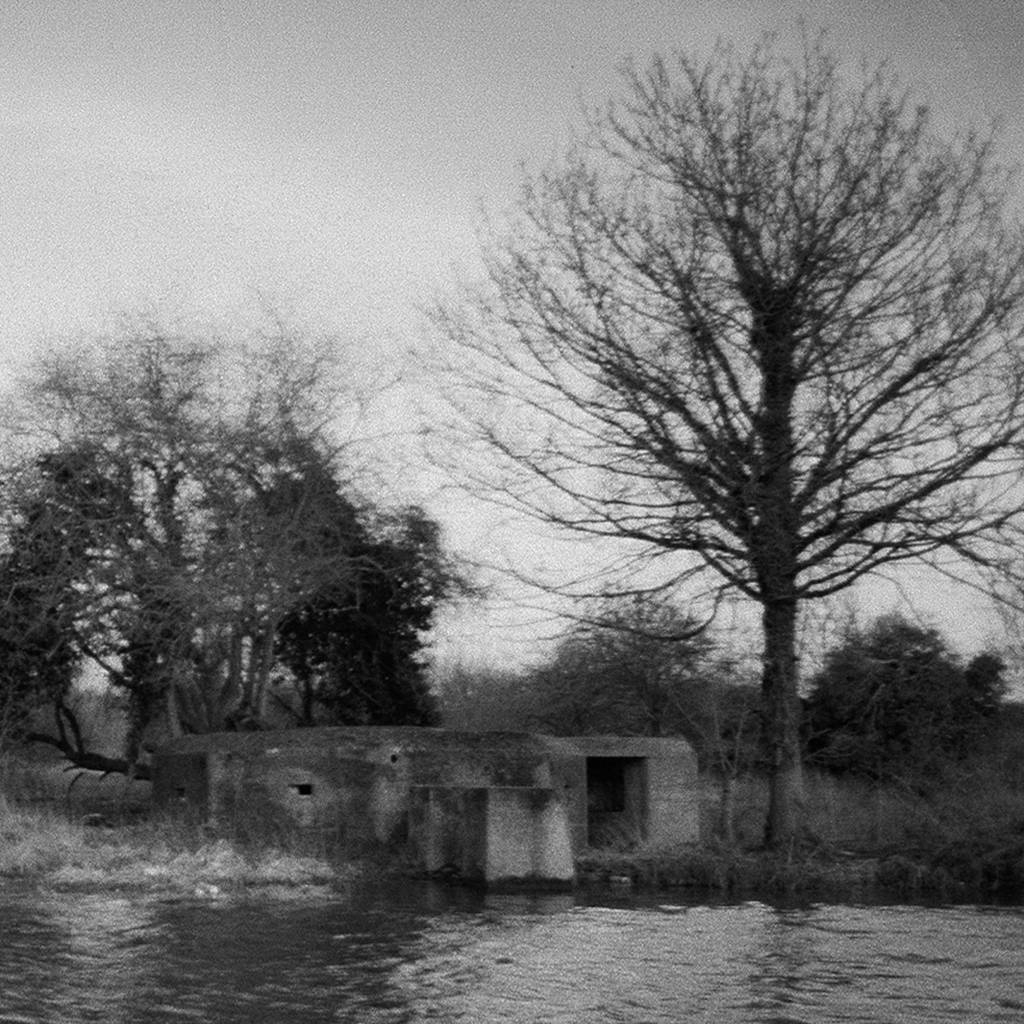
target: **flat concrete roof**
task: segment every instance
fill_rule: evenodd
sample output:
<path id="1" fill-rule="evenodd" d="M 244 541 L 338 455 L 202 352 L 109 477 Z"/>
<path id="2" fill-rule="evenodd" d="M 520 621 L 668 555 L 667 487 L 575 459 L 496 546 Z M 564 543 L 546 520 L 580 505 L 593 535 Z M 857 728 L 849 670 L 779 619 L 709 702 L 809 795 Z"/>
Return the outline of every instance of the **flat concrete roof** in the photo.
<path id="1" fill-rule="evenodd" d="M 642 757 L 675 756 L 693 749 L 684 737 L 612 736 L 608 735 L 559 737 L 532 733 L 494 732 L 478 731 L 470 732 L 411 726 L 332 726 L 244 732 L 221 732 L 184 736 L 168 741 L 157 748 L 156 755 L 222 752 L 256 752 L 262 750 L 288 748 L 345 747 L 362 748 L 391 743 L 407 748 L 464 748 L 486 750 L 557 752 L 563 755 L 590 757 Z"/>

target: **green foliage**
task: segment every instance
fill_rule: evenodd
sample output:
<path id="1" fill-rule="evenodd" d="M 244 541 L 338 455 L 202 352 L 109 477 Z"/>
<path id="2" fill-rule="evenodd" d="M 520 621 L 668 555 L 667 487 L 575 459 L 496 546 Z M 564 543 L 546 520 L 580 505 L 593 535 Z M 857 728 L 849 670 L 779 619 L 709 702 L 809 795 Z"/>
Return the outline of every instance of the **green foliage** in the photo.
<path id="1" fill-rule="evenodd" d="M 945 769 L 969 756 L 990 729 L 1005 692 L 1002 660 L 989 653 L 978 654 L 965 667 L 937 631 L 892 615 L 879 618 L 867 630 L 852 629 L 842 643 L 827 654 L 822 671 L 814 678 L 806 709 L 808 755 L 812 762 L 835 771 L 856 773 L 879 778 L 898 778 L 918 782 L 941 777 Z"/>

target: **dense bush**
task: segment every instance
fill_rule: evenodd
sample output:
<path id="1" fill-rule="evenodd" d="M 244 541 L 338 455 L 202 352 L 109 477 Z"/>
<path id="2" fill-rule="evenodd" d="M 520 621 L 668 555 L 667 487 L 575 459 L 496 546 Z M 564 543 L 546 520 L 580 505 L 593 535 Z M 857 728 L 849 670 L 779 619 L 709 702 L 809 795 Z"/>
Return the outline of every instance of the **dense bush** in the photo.
<path id="1" fill-rule="evenodd" d="M 806 708 L 806 746 L 810 762 L 832 770 L 920 783 L 941 778 L 950 765 L 961 763 L 992 729 L 1006 689 L 1001 659 L 990 653 L 979 654 L 964 665 L 937 631 L 893 615 L 881 617 L 865 629 L 851 629 L 841 643 L 826 655 L 824 666 L 814 679 Z"/>

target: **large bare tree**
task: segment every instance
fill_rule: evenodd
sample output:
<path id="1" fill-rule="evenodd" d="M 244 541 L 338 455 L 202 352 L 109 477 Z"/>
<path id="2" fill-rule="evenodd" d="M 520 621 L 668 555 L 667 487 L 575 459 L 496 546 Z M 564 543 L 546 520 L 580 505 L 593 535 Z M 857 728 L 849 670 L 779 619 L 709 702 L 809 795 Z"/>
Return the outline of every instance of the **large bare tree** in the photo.
<path id="1" fill-rule="evenodd" d="M 870 574 L 908 559 L 992 559 L 990 543 L 1011 525 L 1020 503 L 1017 450 L 1024 436 L 1023 334 L 1024 241 L 1006 211 L 1010 180 L 994 159 L 992 136 L 967 132 L 948 141 L 935 135 L 927 108 L 916 104 L 884 66 L 849 83 L 822 37 L 789 62 L 768 39 L 744 57 L 721 45 L 704 65 L 682 54 L 625 69 L 625 97 L 594 116 L 582 141 L 548 171 L 526 178 L 519 205 L 484 241 L 488 281 L 436 309 L 435 320 L 456 352 L 462 413 L 490 457 L 479 479 L 499 498 L 570 531 L 622 539 L 683 581 L 701 578 L 760 603 L 763 627 L 763 694 L 773 773 L 767 838 L 776 844 L 798 835 L 802 800 L 795 637 L 800 603 L 834 594 Z"/>

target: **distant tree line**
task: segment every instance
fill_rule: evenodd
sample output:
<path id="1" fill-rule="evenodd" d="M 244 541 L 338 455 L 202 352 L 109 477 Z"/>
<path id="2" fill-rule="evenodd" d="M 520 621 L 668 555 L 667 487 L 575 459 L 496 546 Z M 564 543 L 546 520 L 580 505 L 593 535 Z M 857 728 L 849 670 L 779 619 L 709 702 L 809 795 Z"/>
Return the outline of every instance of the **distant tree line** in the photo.
<path id="1" fill-rule="evenodd" d="M 756 666 L 745 665 L 712 630 L 670 603 L 648 597 L 609 597 L 588 605 L 545 661 L 517 672 L 492 672 L 457 666 L 450 670 L 440 691 L 445 722 L 456 727 L 540 730 L 557 734 L 626 734 L 685 737 L 694 745 L 701 769 L 723 782 L 722 829 L 730 833 L 732 787 L 740 776 L 768 773 L 770 767 Z M 963 662 L 936 629 L 889 613 L 864 626 L 847 624 L 811 679 L 802 706 L 802 747 L 805 764 L 823 771 L 909 786 L 920 793 L 941 785 L 986 749 L 1006 721 L 1020 718 L 1004 703 L 1007 690 L 1004 664 L 998 655 L 984 651 Z"/>

